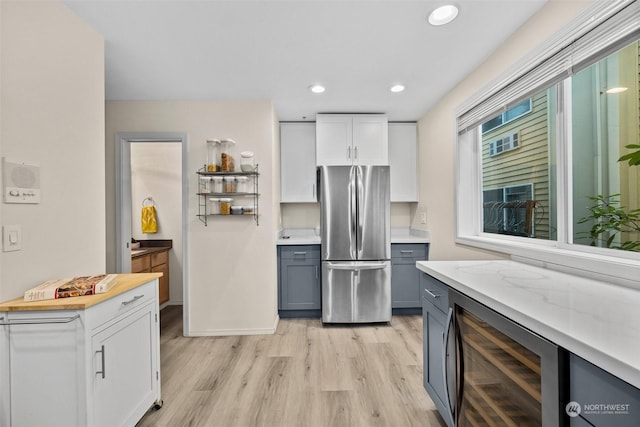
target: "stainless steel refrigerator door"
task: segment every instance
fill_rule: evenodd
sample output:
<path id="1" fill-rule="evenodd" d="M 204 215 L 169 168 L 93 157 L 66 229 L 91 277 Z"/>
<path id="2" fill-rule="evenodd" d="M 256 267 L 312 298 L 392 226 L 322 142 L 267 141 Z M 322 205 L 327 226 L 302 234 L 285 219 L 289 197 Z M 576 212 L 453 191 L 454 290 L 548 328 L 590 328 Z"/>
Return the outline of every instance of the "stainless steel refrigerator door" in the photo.
<path id="1" fill-rule="evenodd" d="M 321 217 L 322 260 L 340 260 L 345 261 L 357 259 L 356 242 L 356 169 L 351 166 L 318 166 L 320 195 Z"/>
<path id="2" fill-rule="evenodd" d="M 391 321 L 391 261 L 371 262 L 340 262 L 322 261 L 322 317 L 324 323 L 353 323 L 386 322 Z"/>
<path id="3" fill-rule="evenodd" d="M 390 175 L 389 166 L 355 166 L 357 177 L 357 223 L 356 227 L 357 255 L 357 260 L 387 260 L 391 258 L 390 232 Z"/>

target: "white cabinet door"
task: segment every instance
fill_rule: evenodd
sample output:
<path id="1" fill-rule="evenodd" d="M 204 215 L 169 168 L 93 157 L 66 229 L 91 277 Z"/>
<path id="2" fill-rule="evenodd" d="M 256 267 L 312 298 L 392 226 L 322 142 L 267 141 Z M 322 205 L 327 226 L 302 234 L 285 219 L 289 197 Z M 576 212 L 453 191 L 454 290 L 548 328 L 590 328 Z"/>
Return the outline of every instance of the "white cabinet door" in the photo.
<path id="1" fill-rule="evenodd" d="M 353 115 L 353 153 L 352 158 L 354 164 L 369 165 L 389 165 L 388 152 L 388 120 L 386 115 L 363 115 Z"/>
<path id="2" fill-rule="evenodd" d="M 316 160 L 315 156 L 316 144 L 316 128 L 315 123 L 280 123 L 281 179 L 281 202 L 285 203 L 302 202 L 316 202 Z"/>
<path id="3" fill-rule="evenodd" d="M 324 114 L 316 116 L 316 165 L 349 165 L 353 163 L 353 158 L 354 154 L 352 145 L 353 135 L 353 125 L 352 116 L 348 115 Z"/>
<path id="4" fill-rule="evenodd" d="M 149 304 L 130 314 L 92 337 L 92 345 L 94 360 L 93 405 L 94 403 L 93 425 L 109 427 L 134 425 L 152 405 L 157 394 L 157 373 L 154 361 L 154 350 L 156 343 L 154 342 L 155 314 L 153 304 Z"/>
<path id="5" fill-rule="evenodd" d="M 388 128 L 388 138 L 389 142 L 388 149 L 389 154 L 391 197 L 391 202 L 418 202 L 417 171 L 417 127 L 416 123 L 389 123 Z"/>

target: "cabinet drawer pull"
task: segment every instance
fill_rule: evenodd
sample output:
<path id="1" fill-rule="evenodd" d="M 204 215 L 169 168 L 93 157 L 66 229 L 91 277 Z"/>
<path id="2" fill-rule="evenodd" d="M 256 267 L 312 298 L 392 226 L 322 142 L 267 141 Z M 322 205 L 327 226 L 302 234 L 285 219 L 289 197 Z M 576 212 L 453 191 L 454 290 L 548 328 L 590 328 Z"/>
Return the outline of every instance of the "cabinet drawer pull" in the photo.
<path id="1" fill-rule="evenodd" d="M 144 297 L 144 294 L 140 295 L 138 295 L 133 297 L 132 299 L 127 301 L 123 301 L 121 304 L 124 306 L 126 306 L 130 304 L 143 297 Z"/>
<path id="2" fill-rule="evenodd" d="M 304 256 L 308 253 L 306 251 L 303 251 L 299 252 L 294 252 L 294 256 Z"/>
<path id="3" fill-rule="evenodd" d="M 440 297 L 442 295 L 437 295 L 433 293 L 429 290 L 428 289 L 424 289 L 426 293 L 430 295 L 432 298 L 436 299 Z"/>
<path id="4" fill-rule="evenodd" d="M 106 372 L 105 365 L 105 348 L 103 344 L 101 347 L 101 350 L 97 350 L 96 353 L 101 353 L 101 371 L 96 371 L 96 374 L 101 374 L 101 376 L 104 380 L 105 376 L 105 370 Z"/>
<path id="5" fill-rule="evenodd" d="M 400 253 L 403 254 L 413 254 L 413 250 L 401 250 Z"/>
<path id="6" fill-rule="evenodd" d="M 79 318 L 81 314 L 77 314 L 71 317 L 61 318 L 42 318 L 24 319 L 4 322 L 0 323 L 0 326 L 22 325 L 43 324 L 60 324 L 69 323 Z M 0 320 L 4 320 L 4 317 L 1 317 Z"/>

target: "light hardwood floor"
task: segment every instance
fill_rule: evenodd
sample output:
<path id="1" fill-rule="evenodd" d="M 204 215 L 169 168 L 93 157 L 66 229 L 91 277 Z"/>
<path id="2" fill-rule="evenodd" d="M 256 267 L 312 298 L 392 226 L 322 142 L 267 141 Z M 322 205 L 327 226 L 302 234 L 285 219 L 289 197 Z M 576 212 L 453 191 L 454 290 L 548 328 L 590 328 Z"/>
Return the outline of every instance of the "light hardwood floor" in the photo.
<path id="1" fill-rule="evenodd" d="M 161 311 L 161 366 L 163 407 L 158 410 L 150 410 L 137 426 L 204 426 L 219 427 L 280 426 L 284 427 L 369 426 L 446 426 L 422 386 L 422 320 L 420 316 L 394 316 L 390 325 L 323 326 L 321 319 L 281 319 L 275 335 L 186 338 L 182 336 L 182 309 L 178 306 L 169 306 Z"/>

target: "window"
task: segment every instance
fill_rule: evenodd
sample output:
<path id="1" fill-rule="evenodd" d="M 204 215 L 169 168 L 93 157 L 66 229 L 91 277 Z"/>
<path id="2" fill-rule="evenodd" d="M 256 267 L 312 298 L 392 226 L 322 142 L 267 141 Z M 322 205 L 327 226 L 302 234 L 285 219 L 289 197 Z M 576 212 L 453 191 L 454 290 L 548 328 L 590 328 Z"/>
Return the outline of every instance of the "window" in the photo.
<path id="1" fill-rule="evenodd" d="M 574 25 L 531 55 L 537 59 L 503 76 L 483 94 L 475 96 L 458 110 L 457 179 L 456 197 L 457 223 L 457 242 L 590 272 L 594 275 L 624 283 L 636 283 L 640 267 L 640 37 L 638 0 L 622 0 L 615 3 L 600 2 L 589 7 Z"/>
<path id="2" fill-rule="evenodd" d="M 509 109 L 503 113 L 483 123 L 482 128 L 482 132 L 485 133 L 497 128 L 530 112 L 531 110 L 531 100 L 529 99 Z"/>
<path id="3" fill-rule="evenodd" d="M 510 151 L 518 148 L 518 134 L 517 132 L 496 140 L 489 143 L 489 156 L 495 156 L 504 152 Z"/>
<path id="4" fill-rule="evenodd" d="M 533 199 L 533 184 L 529 183 L 527 184 L 491 189 L 483 190 L 483 231 L 486 233 L 491 233 L 530 237 L 534 234 L 535 218 L 534 212 L 538 203 Z"/>

